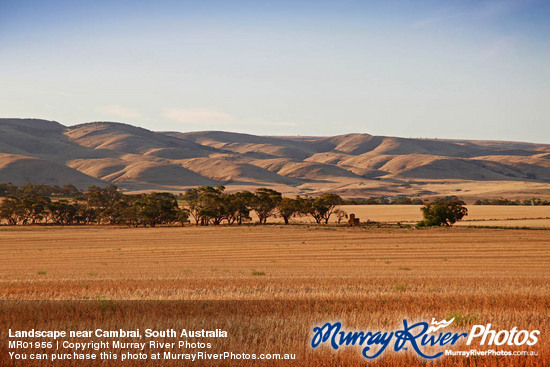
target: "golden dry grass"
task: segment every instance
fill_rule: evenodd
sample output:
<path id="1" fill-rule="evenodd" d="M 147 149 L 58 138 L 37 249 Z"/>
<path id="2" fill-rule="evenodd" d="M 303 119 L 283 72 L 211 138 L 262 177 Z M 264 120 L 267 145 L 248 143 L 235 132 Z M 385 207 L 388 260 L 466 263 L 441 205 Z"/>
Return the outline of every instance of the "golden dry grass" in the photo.
<path id="1" fill-rule="evenodd" d="M 504 206 L 482 205 L 467 205 L 468 214 L 463 221 L 465 223 L 469 221 L 490 221 L 494 220 L 505 221 L 509 221 L 531 219 L 550 219 L 550 206 Z M 354 213 L 363 220 L 367 219 L 380 222 L 415 222 L 423 219 L 419 205 L 346 205 L 340 207 L 349 213 Z"/>
<path id="2" fill-rule="evenodd" d="M 468 215 L 461 221 L 455 224 L 459 226 L 494 226 L 548 228 L 550 227 L 550 206 L 500 206 L 478 205 L 467 205 L 468 211 Z M 369 221 L 391 223 L 413 224 L 422 219 L 421 205 L 344 205 L 339 207 L 349 214 L 353 213 L 364 222 Z M 292 218 L 290 222 L 301 223 L 316 223 L 311 216 Z M 272 217 L 268 219 L 268 223 L 283 223 L 282 219 Z M 333 214 L 330 220 L 331 223 L 336 223 L 337 219 Z M 257 222 L 257 218 L 252 212 L 251 216 L 253 222 Z M 346 222 L 345 218 L 342 223 Z"/>
<path id="3" fill-rule="evenodd" d="M 457 317 L 457 331 L 468 331 L 473 324 L 492 324 L 495 329 L 537 329 L 541 331 L 540 342 L 531 349 L 539 352 L 539 357 L 475 358 L 444 357 L 436 364 L 442 366 L 517 365 L 536 366 L 550 363 L 549 321 L 547 313 L 550 306 L 550 231 L 447 228 L 426 230 L 404 229 L 376 229 L 270 225 L 270 226 L 135 229 L 108 227 L 5 227 L 0 230 L 0 297 L 11 302 L 3 302 L 0 315 L 1 329 L 43 327 L 72 329 L 101 328 L 221 328 L 229 331 L 230 337 L 222 342 L 215 342 L 215 350 L 296 353 L 298 365 L 365 365 L 357 349 L 352 347 L 336 352 L 325 349 L 312 351 L 309 346 L 312 327 L 326 321 L 339 320 L 349 327 L 365 330 L 394 329 L 406 318 L 421 321 Z M 387 353 L 376 365 L 420 365 L 425 364 L 411 353 Z M 89 300 L 83 304 L 23 302 L 24 300 Z M 0 337 L 0 354 L 5 352 L 5 337 Z M 455 349 L 468 350 L 467 345 L 459 344 Z M 130 302 L 108 300 L 136 300 Z"/>

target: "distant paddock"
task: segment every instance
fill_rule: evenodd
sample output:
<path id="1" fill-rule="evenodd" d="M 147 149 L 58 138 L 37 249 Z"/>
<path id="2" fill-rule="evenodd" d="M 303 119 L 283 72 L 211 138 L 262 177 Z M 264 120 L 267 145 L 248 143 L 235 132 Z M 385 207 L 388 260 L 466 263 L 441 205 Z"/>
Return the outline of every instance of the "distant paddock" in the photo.
<path id="1" fill-rule="evenodd" d="M 522 227 L 550 228 L 550 206 L 515 206 L 481 205 L 468 205 L 468 214 L 462 221 L 457 223 L 457 225 L 468 226 L 489 226 Z M 370 221 L 409 224 L 413 224 L 422 219 L 421 205 L 344 205 L 339 207 L 349 214 L 353 213 L 363 222 Z M 311 216 L 296 217 L 291 219 L 290 223 L 309 223 L 314 224 L 315 222 Z M 283 219 L 276 217 L 269 217 L 267 223 L 283 223 Z M 259 221 L 253 210 L 250 215 L 253 223 Z M 336 223 L 337 219 L 335 215 L 331 215 L 330 223 Z M 190 216 L 191 224 L 194 225 L 193 218 Z M 344 218 L 341 223 L 344 224 L 348 221 Z M 1 221 L 0 224 L 6 224 L 6 221 Z"/>
<path id="2" fill-rule="evenodd" d="M 468 205 L 468 214 L 458 225 L 510 226 L 546 227 L 550 227 L 550 206 L 492 206 Z M 350 206 L 346 205 L 341 208 L 348 213 L 354 213 L 363 221 L 369 220 L 379 222 L 391 222 L 414 223 L 422 219 L 421 206 L 413 205 L 364 205 Z"/>
<path id="3" fill-rule="evenodd" d="M 530 227 L 546 227 L 550 228 L 550 206 L 486 206 L 468 205 L 468 214 L 463 221 L 456 223 L 459 225 L 497 226 Z M 395 223 L 400 222 L 404 224 L 413 224 L 422 219 L 421 205 L 345 205 L 339 207 L 349 214 L 354 213 L 363 223 L 368 220 L 378 222 L 388 222 Z M 314 223 L 314 220 L 310 217 L 301 217 L 292 219 L 291 222 L 297 222 Z M 271 223 L 282 223 L 281 219 L 272 217 L 267 221 Z M 332 223 L 336 223 L 336 218 L 334 215 L 330 218 Z M 257 220 L 252 212 L 253 221 Z M 347 222 L 344 218 L 342 223 Z"/>

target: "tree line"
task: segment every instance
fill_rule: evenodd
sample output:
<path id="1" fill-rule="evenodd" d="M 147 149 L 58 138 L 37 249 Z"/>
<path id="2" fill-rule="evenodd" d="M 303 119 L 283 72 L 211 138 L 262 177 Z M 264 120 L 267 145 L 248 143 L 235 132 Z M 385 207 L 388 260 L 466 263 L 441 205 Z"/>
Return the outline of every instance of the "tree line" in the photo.
<path id="1" fill-rule="evenodd" d="M 53 197 L 60 197 L 83 198 L 84 192 L 71 184 L 67 184 L 62 187 L 55 185 L 36 184 L 28 183 L 24 184 L 19 187 L 11 183 L 0 183 L 0 197 L 6 197 L 10 196 L 15 197 L 22 197 L 28 195 L 35 195 Z"/>
<path id="2" fill-rule="evenodd" d="M 179 224 L 184 225 L 193 221 L 196 226 L 221 225 L 239 225 L 252 220 L 251 213 L 255 212 L 259 224 L 265 224 L 270 217 L 282 218 L 285 224 L 289 224 L 292 218 L 309 216 L 318 224 L 327 224 L 332 216 L 336 217 L 338 223 L 347 218 L 347 213 L 338 207 L 346 203 L 339 195 L 332 193 L 325 193 L 313 198 L 297 196 L 293 198 L 283 196 L 280 192 L 267 188 L 259 188 L 255 192 L 243 191 L 231 193 L 225 192 L 225 186 L 203 186 L 187 190 L 184 194 L 175 195 L 171 193 L 157 192 L 138 194 L 122 194 L 114 184 L 105 187 L 91 186 L 85 191 L 80 190 L 72 185 L 56 186 L 25 184 L 20 187 L 10 184 L 0 184 L 0 195 L 6 196 L 0 203 L 0 220 L 10 225 L 45 224 L 67 225 L 82 224 L 106 224 L 151 227 L 168 224 Z M 429 202 L 423 202 L 422 212 L 424 219 L 417 223 L 417 227 L 434 226 L 450 226 L 468 214 L 464 203 L 455 196 L 451 196 Z"/>
<path id="3" fill-rule="evenodd" d="M 10 183 L 0 183 L 0 197 L 13 196 L 19 197 L 27 195 L 37 195 L 53 197 L 66 197 L 83 199 L 85 192 L 71 184 L 67 184 L 63 186 L 26 183 L 19 187 Z M 365 198 L 352 198 L 343 200 L 341 205 L 422 205 L 423 201 L 420 197 L 412 198 L 402 195 L 392 196 L 394 197 L 384 196 L 376 196 Z"/>
<path id="4" fill-rule="evenodd" d="M 87 191 L 73 190 L 43 185 L 24 185 L 20 188 L 10 184 L 2 184 L 0 193 L 6 198 L 0 203 L 0 219 L 11 225 L 44 224 L 70 225 L 75 224 L 113 224 L 143 227 L 177 223 L 183 225 L 193 220 L 197 226 L 228 224 L 241 224 L 252 219 L 250 213 L 255 212 L 260 224 L 265 224 L 270 217 L 281 217 L 287 225 L 293 217 L 311 216 L 317 224 L 328 223 L 332 215 L 336 216 L 339 222 L 348 215 L 337 207 L 343 203 L 342 197 L 332 193 L 325 193 L 315 198 L 285 197 L 279 192 L 266 188 L 259 188 L 255 192 L 245 191 L 227 193 L 224 186 L 204 186 L 187 190 L 184 194 L 161 193 L 155 192 L 139 194 L 122 194 L 114 184 L 104 187 L 90 186 Z M 70 199 L 64 198 L 52 199 L 52 196 L 72 196 Z"/>
<path id="5" fill-rule="evenodd" d="M 381 196 L 377 197 L 375 196 L 367 198 L 353 198 L 344 200 L 344 205 L 423 205 L 424 201 L 418 197 L 412 198 L 402 195 L 398 195 L 393 197 Z"/>
<path id="6" fill-rule="evenodd" d="M 513 200 L 502 198 L 496 199 L 479 199 L 474 202 L 474 205 L 495 205 L 518 206 L 522 205 L 525 206 L 546 206 L 550 205 L 550 201 L 546 200 L 543 200 L 539 198 L 533 198 L 521 200 Z"/>

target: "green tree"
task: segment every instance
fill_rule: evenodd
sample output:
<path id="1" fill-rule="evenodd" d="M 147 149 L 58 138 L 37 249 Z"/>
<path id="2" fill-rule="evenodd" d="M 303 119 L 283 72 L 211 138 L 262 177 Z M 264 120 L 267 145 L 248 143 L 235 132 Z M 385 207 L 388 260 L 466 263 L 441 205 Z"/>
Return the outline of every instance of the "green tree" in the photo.
<path id="1" fill-rule="evenodd" d="M 233 194 L 233 203 L 236 210 L 235 214 L 236 218 L 235 219 L 238 225 L 240 225 L 246 220 L 251 220 L 250 213 L 251 208 L 251 204 L 254 199 L 254 194 L 248 191 L 244 190 Z"/>
<path id="2" fill-rule="evenodd" d="M 13 183 L 4 183 L 0 184 L 0 197 L 12 196 L 16 196 L 18 192 L 18 188 L 17 186 L 12 184 Z"/>
<path id="3" fill-rule="evenodd" d="M 252 209 L 255 211 L 259 219 L 260 224 L 265 224 L 269 217 L 275 214 L 277 207 L 279 203 L 282 199 L 282 194 L 274 190 L 266 188 L 260 188 L 255 191 L 254 197 L 251 204 Z"/>
<path id="4" fill-rule="evenodd" d="M 74 223 L 76 214 L 78 213 L 78 209 L 76 205 L 68 202 L 67 200 L 61 200 L 57 201 L 53 201 L 48 204 L 48 209 L 52 222 L 59 225 L 72 224 Z"/>
<path id="5" fill-rule="evenodd" d="M 348 213 L 345 211 L 339 208 L 336 208 L 333 213 L 337 218 L 337 223 L 340 224 L 343 219 L 347 219 L 348 217 Z"/>
<path id="6" fill-rule="evenodd" d="M 13 225 L 17 225 L 25 216 L 25 210 L 19 199 L 14 197 L 6 197 L 0 205 L 0 218 L 7 220 L 8 224 Z"/>
<path id="7" fill-rule="evenodd" d="M 78 188 L 71 184 L 67 184 L 62 187 L 61 191 L 64 196 L 71 197 L 80 197 L 82 193 Z"/>
<path id="8" fill-rule="evenodd" d="M 279 202 L 277 208 L 279 216 L 284 219 L 285 225 L 289 225 L 289 220 L 298 213 L 300 212 L 301 207 L 299 199 L 286 198 L 282 198 Z"/>
<path id="9" fill-rule="evenodd" d="M 176 214 L 175 221 L 180 223 L 182 227 L 186 224 L 184 223 L 188 223 L 190 222 L 189 217 L 189 210 L 186 208 L 179 208 L 176 210 Z"/>
<path id="10" fill-rule="evenodd" d="M 123 196 L 122 194 L 115 185 L 110 184 L 103 188 L 96 186 L 90 186 L 86 194 L 87 198 L 87 205 L 90 207 L 95 209 L 97 213 L 97 219 L 100 223 L 102 219 L 107 220 L 109 224 L 113 224 L 120 223 L 121 217 L 121 210 L 127 206 L 123 204 Z"/>
<path id="11" fill-rule="evenodd" d="M 461 220 L 468 212 L 464 202 L 455 197 L 446 197 L 448 198 L 434 200 L 433 202 L 427 202 L 424 206 L 420 208 L 423 214 L 424 220 L 418 222 L 417 226 L 421 227 L 426 226 L 451 226 L 456 222 Z"/>
<path id="12" fill-rule="evenodd" d="M 324 193 L 311 202 L 311 205 L 309 209 L 309 213 L 315 220 L 318 225 L 324 220 L 327 225 L 330 217 L 336 208 L 342 203 L 342 199 L 339 195 L 331 193 Z"/>
<path id="13" fill-rule="evenodd" d="M 218 186 L 214 187 L 204 186 L 199 188 L 199 204 L 201 208 L 199 212 L 201 223 L 201 225 L 207 225 L 211 223 L 218 226 L 227 216 L 223 195 L 224 195 L 225 186 Z"/>
<path id="14" fill-rule="evenodd" d="M 224 194 L 225 186 L 219 186 L 213 187 L 209 186 L 202 186 L 198 188 L 189 190 L 183 195 L 183 199 L 186 203 L 190 214 L 195 220 L 196 225 L 208 225 L 212 223 L 216 225 L 221 223 L 222 220 L 227 218 L 226 205 Z"/>
<path id="15" fill-rule="evenodd" d="M 186 191 L 184 195 L 181 196 L 185 203 L 189 211 L 189 214 L 194 218 L 196 226 L 199 226 L 200 214 L 199 195 L 199 191 L 197 188 L 193 188 Z"/>
<path id="16" fill-rule="evenodd" d="M 22 207 L 24 213 L 23 224 L 26 224 L 30 222 L 34 224 L 41 222 L 47 217 L 47 213 L 48 205 L 52 202 L 48 197 L 37 195 L 29 194 L 20 198 L 20 204 Z"/>
<path id="17" fill-rule="evenodd" d="M 178 208 L 176 197 L 170 193 L 159 193 L 154 192 L 142 195 L 141 200 L 136 201 L 136 205 L 141 206 L 140 217 L 140 222 L 145 226 L 149 225 L 149 226 L 154 227 L 158 224 L 168 224 L 176 221 L 176 217 Z"/>

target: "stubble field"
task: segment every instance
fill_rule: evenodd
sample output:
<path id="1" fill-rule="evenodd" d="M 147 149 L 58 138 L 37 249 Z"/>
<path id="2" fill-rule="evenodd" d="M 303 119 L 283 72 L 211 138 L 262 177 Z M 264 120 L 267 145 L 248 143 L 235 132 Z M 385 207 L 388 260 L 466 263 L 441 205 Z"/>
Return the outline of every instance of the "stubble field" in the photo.
<path id="1" fill-rule="evenodd" d="M 528 228 L 550 228 L 550 206 L 502 206 L 480 205 L 467 205 L 468 215 L 464 217 L 462 221 L 456 223 L 457 226 L 470 226 Z M 385 224 L 390 223 L 396 224 L 397 223 L 413 225 L 422 219 L 421 205 L 344 205 L 339 207 L 349 214 L 353 213 L 363 222 L 371 221 Z M 314 224 L 314 220 L 310 217 L 293 218 L 294 222 Z M 282 219 L 278 218 L 269 218 L 268 223 L 282 223 Z M 336 216 L 332 216 L 330 222 L 334 223 L 338 222 Z M 257 218 L 253 216 L 253 220 L 257 222 Z M 341 223 L 345 223 L 347 219 L 343 219 Z"/>
<path id="2" fill-rule="evenodd" d="M 313 350 L 309 347 L 313 327 L 328 321 L 340 321 L 350 330 L 392 330 L 402 326 L 402 320 L 427 321 L 455 318 L 453 330 L 467 333 L 474 324 L 491 324 L 497 330 L 513 328 L 541 331 L 540 341 L 534 347 L 518 349 L 538 352 L 538 356 L 504 357 L 443 357 L 436 363 L 443 366 L 460 365 L 548 365 L 550 361 L 549 321 L 550 295 L 550 231 L 452 228 L 421 230 L 406 228 L 354 228 L 268 225 L 235 227 L 176 227 L 137 229 L 110 227 L 24 227 L 0 229 L 0 296 L 2 300 L 0 353 L 6 355 L 5 330 L 10 329 L 57 328 L 61 325 L 68 329 L 169 328 L 220 328 L 228 331 L 230 337 L 214 344 L 213 350 L 267 353 L 295 353 L 299 365 L 364 365 L 358 346 L 334 351 L 324 348 Z M 376 361 L 382 365 L 409 365 L 426 363 L 413 354 L 388 352 Z M 462 342 L 453 348 L 460 351 L 472 349 Z M 258 365 L 257 361 L 236 361 L 244 365 Z M 57 302 L 32 302 L 27 300 L 66 300 Z M 506 346 L 497 349 L 514 350 L 518 348 Z"/>
<path id="3" fill-rule="evenodd" d="M 481 205 L 467 205 L 468 215 L 464 217 L 462 221 L 458 222 L 456 226 L 480 226 L 513 227 L 550 228 L 550 206 L 503 206 Z M 354 213 L 364 221 L 369 220 L 379 222 L 397 222 L 413 224 L 422 219 L 421 209 L 419 205 L 363 205 L 351 206 L 341 206 L 347 213 Z"/>

